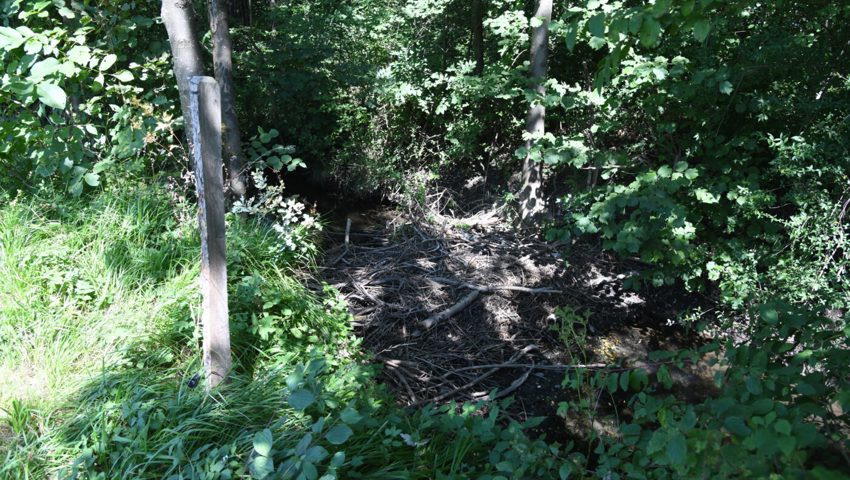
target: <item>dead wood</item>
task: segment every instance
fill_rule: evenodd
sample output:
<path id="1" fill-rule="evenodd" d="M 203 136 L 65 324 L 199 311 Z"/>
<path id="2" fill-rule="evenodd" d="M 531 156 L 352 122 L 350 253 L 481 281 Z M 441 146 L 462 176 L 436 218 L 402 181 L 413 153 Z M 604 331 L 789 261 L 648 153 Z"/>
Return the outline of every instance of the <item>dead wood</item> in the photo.
<path id="1" fill-rule="evenodd" d="M 441 321 L 451 317 L 464 309 L 472 303 L 481 293 L 479 290 L 474 290 L 451 307 L 431 316 L 420 322 L 421 326 L 427 330 L 433 327 Z"/>

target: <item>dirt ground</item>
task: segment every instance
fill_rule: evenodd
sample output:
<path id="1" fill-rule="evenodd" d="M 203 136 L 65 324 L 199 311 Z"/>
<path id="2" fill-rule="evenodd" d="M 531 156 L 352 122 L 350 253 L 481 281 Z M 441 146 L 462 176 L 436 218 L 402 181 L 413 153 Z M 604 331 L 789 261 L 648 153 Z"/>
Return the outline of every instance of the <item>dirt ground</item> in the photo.
<path id="1" fill-rule="evenodd" d="M 581 363 L 597 367 L 642 365 L 651 350 L 672 350 L 698 342 L 672 321 L 687 307 L 704 303 L 705 299 L 676 290 L 644 293 L 624 289 L 623 282 L 644 267 L 639 262 L 619 260 L 602 251 L 600 244 L 590 240 L 567 245 L 542 241 L 539 237 L 520 232 L 504 219 L 506 212 L 496 204 L 482 199 L 461 210 L 447 191 L 429 195 L 426 207 L 404 209 L 383 205 L 338 207 L 328 218 L 324 261 L 319 269 L 322 280 L 337 287 L 349 302 L 357 333 L 382 369 L 381 380 L 393 390 L 401 406 L 510 397 L 516 398 L 510 413 L 517 421 L 542 415 L 547 432 L 563 431 L 563 421 L 554 416 L 559 402 L 566 398 L 561 383 L 567 370 Z M 577 332 L 588 336 L 581 346 L 573 336 Z M 695 381 L 691 373 L 683 372 L 685 382 Z"/>

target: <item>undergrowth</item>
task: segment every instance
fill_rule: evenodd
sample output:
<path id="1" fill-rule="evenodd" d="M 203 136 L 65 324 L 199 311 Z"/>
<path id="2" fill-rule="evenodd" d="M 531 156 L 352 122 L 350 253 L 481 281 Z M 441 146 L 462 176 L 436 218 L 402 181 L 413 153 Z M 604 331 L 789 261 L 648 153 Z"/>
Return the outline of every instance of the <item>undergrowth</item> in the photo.
<path id="1" fill-rule="evenodd" d="M 5 193 L 0 220 L 0 478 L 144 478 L 195 479 L 230 478 L 463 478 L 554 477 L 559 467 L 557 446 L 526 437 L 522 426 L 499 417 L 499 405 L 454 405 L 408 412 L 398 409 L 374 380 L 374 372 L 362 366 L 357 341 L 351 334 L 346 306 L 330 286 L 318 294 L 309 291 L 291 274 L 296 257 L 281 254 L 275 233 L 265 224 L 233 216 L 228 218 L 228 252 L 231 318 L 235 364 L 230 383 L 208 395 L 196 375 L 200 373 L 197 282 L 199 249 L 192 208 L 175 201 L 156 186 L 130 185 L 74 200 L 49 194 Z"/>

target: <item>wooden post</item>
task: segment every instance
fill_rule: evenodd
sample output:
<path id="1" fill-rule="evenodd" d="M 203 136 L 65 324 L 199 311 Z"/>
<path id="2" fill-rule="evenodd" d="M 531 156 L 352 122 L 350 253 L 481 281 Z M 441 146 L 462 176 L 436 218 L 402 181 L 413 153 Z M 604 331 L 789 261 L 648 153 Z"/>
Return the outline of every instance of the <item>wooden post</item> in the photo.
<path id="1" fill-rule="evenodd" d="M 231 367 L 231 358 L 228 307 L 225 243 L 224 196 L 221 147 L 222 143 L 220 89 L 214 78 L 195 76 L 190 81 L 193 153 L 198 201 L 202 259 L 200 285 L 203 298 L 202 316 L 203 332 L 203 360 L 207 381 L 207 390 L 212 389 L 224 381 Z"/>

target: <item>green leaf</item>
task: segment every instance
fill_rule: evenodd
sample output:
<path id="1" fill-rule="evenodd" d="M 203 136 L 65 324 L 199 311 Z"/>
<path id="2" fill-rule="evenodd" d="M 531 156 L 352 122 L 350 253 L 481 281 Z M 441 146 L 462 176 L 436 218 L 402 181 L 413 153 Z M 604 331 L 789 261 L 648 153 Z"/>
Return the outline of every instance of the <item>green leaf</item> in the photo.
<path id="1" fill-rule="evenodd" d="M 656 0 L 651 10 L 652 14 L 655 18 L 659 18 L 666 14 L 670 9 L 672 5 L 672 0 Z"/>
<path id="2" fill-rule="evenodd" d="M 250 465 L 251 474 L 253 478 L 260 480 L 265 478 L 274 471 L 274 462 L 272 458 L 264 456 L 258 456 L 253 458 Z"/>
<path id="3" fill-rule="evenodd" d="M 559 479 L 562 480 L 566 480 L 571 477 L 572 469 L 572 465 L 569 463 L 566 463 L 562 464 L 559 470 Z"/>
<path id="4" fill-rule="evenodd" d="M 82 66 L 86 66 L 91 59 L 91 52 L 89 48 L 85 46 L 81 45 L 77 45 L 69 50 L 67 55 L 70 60 L 78 65 Z"/>
<path id="5" fill-rule="evenodd" d="M 362 419 L 362 415 L 360 415 L 357 411 L 350 407 L 343 409 L 340 415 L 340 419 L 345 423 L 351 425 L 358 423 Z"/>
<path id="6" fill-rule="evenodd" d="M 311 392 L 307 390 L 303 389 L 298 389 L 291 393 L 288 401 L 290 406 L 297 410 L 302 411 L 311 405 L 315 400 L 315 395 Z"/>
<path id="7" fill-rule="evenodd" d="M 628 391 L 629 387 L 630 373 L 629 371 L 625 371 L 620 374 L 619 381 L 619 383 L 620 389 L 624 392 Z"/>
<path id="8" fill-rule="evenodd" d="M 759 307 L 760 311 L 760 315 L 763 320 L 770 325 L 774 325 L 779 322 L 779 313 L 777 309 L 774 305 L 766 304 Z"/>
<path id="9" fill-rule="evenodd" d="M 94 187 L 99 185 L 99 175 L 89 172 L 90 173 L 86 173 L 83 177 L 83 180 L 90 186 Z"/>
<path id="10" fill-rule="evenodd" d="M 757 378 L 753 376 L 749 376 L 745 382 L 746 389 L 753 395 L 760 395 L 763 390 L 760 382 Z"/>
<path id="11" fill-rule="evenodd" d="M 807 396 L 813 396 L 817 395 L 817 390 L 811 385 L 807 383 L 802 382 L 797 385 L 796 390 L 801 394 Z"/>
<path id="12" fill-rule="evenodd" d="M 304 461 L 302 464 L 302 474 L 303 475 L 299 476 L 305 480 L 316 480 L 318 477 L 318 472 L 316 468 L 312 463 L 308 461 Z"/>
<path id="13" fill-rule="evenodd" d="M 134 78 L 134 77 L 131 72 L 127 71 L 128 70 L 124 70 L 112 75 L 115 78 L 121 82 L 126 83 L 131 82 Z"/>
<path id="14" fill-rule="evenodd" d="M 677 432 L 670 439 L 667 444 L 666 451 L 666 456 L 670 463 L 677 466 L 682 465 L 685 461 L 687 453 L 687 446 L 686 441 L 683 435 Z"/>
<path id="15" fill-rule="evenodd" d="M 76 14 L 71 10 L 64 6 L 63 6 L 58 9 L 58 11 L 59 15 L 63 17 L 68 19 L 72 19 L 75 18 Z"/>
<path id="16" fill-rule="evenodd" d="M 343 424 L 332 427 L 326 435 L 326 439 L 333 445 L 339 445 L 344 443 L 352 436 L 353 432 L 351 428 Z"/>
<path id="17" fill-rule="evenodd" d="M 305 460 L 314 463 L 318 463 L 325 459 L 330 453 L 323 447 L 317 445 L 312 447 L 308 449 L 305 455 Z"/>
<path id="18" fill-rule="evenodd" d="M 669 178 L 672 174 L 673 171 L 671 167 L 667 165 L 663 165 L 665 166 L 660 167 L 657 172 L 659 177 L 664 178 Z"/>
<path id="19" fill-rule="evenodd" d="M 593 36 L 595 37 L 591 37 L 588 41 L 588 45 L 593 49 L 598 50 L 603 47 L 607 44 L 607 42 L 605 38 L 599 37 Z"/>
<path id="20" fill-rule="evenodd" d="M 67 99 L 67 95 L 61 87 L 55 84 L 49 83 L 39 83 L 36 90 L 40 101 L 47 106 L 59 109 L 64 109 Z"/>
<path id="21" fill-rule="evenodd" d="M 724 94 L 729 95 L 732 93 L 733 89 L 733 85 L 727 80 L 728 81 L 723 81 L 719 86 L 719 91 Z"/>
<path id="22" fill-rule="evenodd" d="M 566 27 L 565 37 L 566 45 L 567 49 L 571 52 L 574 50 L 577 40 L 578 29 L 577 20 L 575 20 Z"/>
<path id="23" fill-rule="evenodd" d="M 107 54 L 101 61 L 99 67 L 98 67 L 100 71 L 106 71 L 116 63 L 118 57 L 114 54 Z"/>
<path id="24" fill-rule="evenodd" d="M 21 46 L 26 40 L 24 36 L 18 31 L 12 28 L 3 26 L 4 27 L 0 27 L 0 49 L 7 50 L 15 49 Z"/>
<path id="25" fill-rule="evenodd" d="M 343 465 L 345 461 L 346 456 L 343 451 L 337 451 L 332 458 L 330 464 L 332 468 L 337 468 Z"/>
<path id="26" fill-rule="evenodd" d="M 647 17 L 643 19 L 640 31 L 640 42 L 645 47 L 652 47 L 656 45 L 661 31 L 661 26 L 658 21 L 650 17 Z"/>
<path id="27" fill-rule="evenodd" d="M 30 77 L 32 81 L 36 82 L 60 70 L 61 65 L 57 59 L 52 57 L 49 57 L 34 64 L 30 70 Z"/>
<path id="28" fill-rule="evenodd" d="M 703 19 L 696 22 L 693 27 L 693 33 L 694 37 L 697 41 L 702 42 L 706 39 L 711 29 L 711 25 L 709 21 L 705 19 Z"/>
<path id="29" fill-rule="evenodd" d="M 688 168 L 684 173 L 685 178 L 689 179 L 687 180 L 692 180 L 696 179 L 699 175 L 698 170 L 692 168 Z"/>
<path id="30" fill-rule="evenodd" d="M 737 416 L 730 416 L 725 419 L 724 423 L 724 427 L 731 433 L 740 437 L 744 437 L 750 435 L 753 431 L 747 426 L 742 418 Z"/>
<path id="31" fill-rule="evenodd" d="M 673 385 L 672 378 L 669 371 L 668 367 L 665 365 L 661 365 L 656 373 L 659 382 L 661 382 L 663 386 L 667 389 L 671 389 Z"/>
<path id="32" fill-rule="evenodd" d="M 787 435 L 791 435 L 792 428 L 790 422 L 785 419 L 778 419 L 774 425 L 774 429 L 779 433 Z"/>
<path id="33" fill-rule="evenodd" d="M 782 453 L 786 455 L 791 455 L 795 451 L 796 445 L 796 438 L 792 436 L 787 436 L 785 437 L 780 437 L 775 439 L 777 445 Z M 837 478 L 847 478 L 842 476 L 840 477 L 834 477 Z"/>
<path id="34" fill-rule="evenodd" d="M 273 443 L 273 438 L 270 429 L 264 429 L 263 431 L 256 433 L 253 439 L 253 447 L 257 454 L 264 456 L 269 456 Z"/>
<path id="35" fill-rule="evenodd" d="M 703 188 L 699 188 L 694 191 L 696 197 L 700 202 L 708 204 L 712 204 L 719 203 L 719 198 L 707 190 Z"/>
<path id="36" fill-rule="evenodd" d="M 588 20 L 587 25 L 587 29 L 590 34 L 595 37 L 605 37 L 605 14 L 601 12 L 595 15 Z"/>
<path id="37" fill-rule="evenodd" d="M 686 0 L 681 4 L 681 9 L 682 15 L 686 17 L 690 16 L 694 9 L 695 4 L 695 0 Z"/>
<path id="38" fill-rule="evenodd" d="M 609 374 L 608 379 L 607 389 L 611 394 L 616 393 L 618 384 L 618 376 L 616 373 L 613 373 Z"/>

